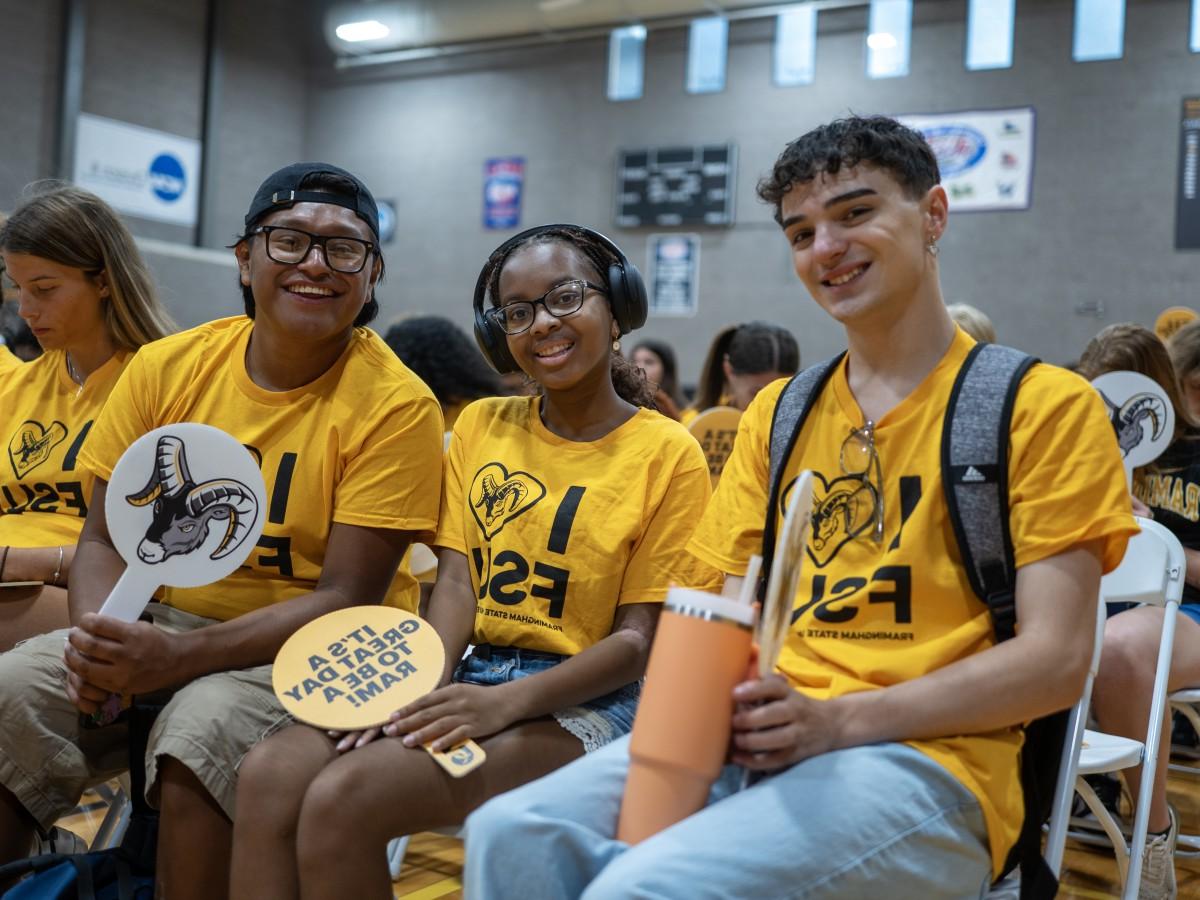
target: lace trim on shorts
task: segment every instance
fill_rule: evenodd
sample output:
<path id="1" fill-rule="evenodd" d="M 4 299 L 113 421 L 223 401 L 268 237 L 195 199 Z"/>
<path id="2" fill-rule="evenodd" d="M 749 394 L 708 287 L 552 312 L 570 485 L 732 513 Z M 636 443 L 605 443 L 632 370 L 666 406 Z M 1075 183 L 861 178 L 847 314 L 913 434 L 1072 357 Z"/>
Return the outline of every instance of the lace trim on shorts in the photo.
<path id="1" fill-rule="evenodd" d="M 582 742 L 586 754 L 595 751 L 619 736 L 612 724 L 604 716 L 593 710 L 580 706 L 574 706 L 553 713 L 554 718 L 563 728 Z"/>

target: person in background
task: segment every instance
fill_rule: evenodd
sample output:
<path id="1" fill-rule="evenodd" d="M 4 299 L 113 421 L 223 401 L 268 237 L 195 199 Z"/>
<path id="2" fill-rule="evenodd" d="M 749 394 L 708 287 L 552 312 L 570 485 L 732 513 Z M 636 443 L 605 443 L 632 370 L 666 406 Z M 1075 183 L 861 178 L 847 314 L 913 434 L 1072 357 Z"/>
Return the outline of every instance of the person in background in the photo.
<path id="1" fill-rule="evenodd" d="M 419 315 L 402 318 L 391 325 L 383 338 L 400 359 L 432 390 L 442 409 L 446 431 L 450 431 L 462 410 L 471 402 L 486 397 L 500 396 L 506 393 L 498 375 L 486 363 L 471 339 L 450 320 L 444 317 Z"/>
<path id="2" fill-rule="evenodd" d="M 979 343 L 996 343 L 996 333 L 990 318 L 979 309 L 964 303 L 947 304 L 947 311 L 953 321 L 969 335 Z"/>
<path id="3" fill-rule="evenodd" d="M 654 392 L 654 401 L 658 410 L 672 419 L 679 420 L 681 410 L 685 405 L 678 381 L 676 356 L 670 345 L 661 341 L 647 339 L 639 342 L 632 351 L 631 360 L 634 366 L 641 369 Z"/>
<path id="4" fill-rule="evenodd" d="M 770 322 L 754 321 L 748 323 L 726 327 L 716 334 L 711 344 L 702 369 L 696 397 L 692 407 L 683 412 L 682 421 L 686 425 L 701 412 L 715 406 L 731 406 L 744 411 L 759 390 L 773 381 L 797 373 L 800 365 L 800 353 L 795 337 L 787 330 Z"/>
<path id="5" fill-rule="evenodd" d="M 46 183 L 35 186 L 0 230 L 0 258 L 4 263 L 4 277 L 17 295 L 14 306 L 47 352 L 0 377 L 0 438 L 8 449 L 8 460 L 0 472 L 0 582 L 33 582 L 23 587 L 0 588 L 0 651 L 7 650 L 22 639 L 68 625 L 67 592 L 78 538 L 88 511 L 94 479 L 77 461 L 93 423 L 136 349 L 174 330 L 130 233 L 115 212 L 96 195 L 66 184 Z"/>
<path id="6" fill-rule="evenodd" d="M 521 233 L 492 252 L 480 276 L 477 313 L 492 362 L 519 367 L 541 387 L 537 396 L 480 400 L 463 410 L 450 441 L 437 538 L 441 558 L 428 618 L 447 648 L 442 686 L 394 714 L 385 729 L 335 739 L 315 728 L 299 725 L 274 736 L 251 752 L 241 767 L 232 887 L 234 898 L 335 897 L 384 897 L 391 892 L 385 849 L 389 838 L 458 823 L 481 802 L 600 748 L 629 731 L 661 604 L 671 583 L 690 583 L 680 563 L 688 536 L 709 498 L 709 475 L 698 444 L 679 424 L 653 412 L 647 382 L 616 351 L 616 339 L 638 318 L 619 311 L 646 306 L 609 278 L 628 263 L 606 239 L 578 226 L 556 225 Z M 468 737 L 480 740 L 488 761 L 460 779 L 451 778 L 421 748 L 449 749 Z"/>
<path id="7" fill-rule="evenodd" d="M 1186 324 L 1178 329 L 1167 342 L 1167 347 L 1182 395 L 1183 402 L 1187 409 L 1191 420 L 1200 422 L 1200 320 Z"/>
<path id="8" fill-rule="evenodd" d="M 1125 323 L 1108 326 L 1089 342 L 1080 359 L 1079 374 L 1090 380 L 1112 371 L 1133 371 L 1149 377 L 1161 387 L 1175 410 L 1175 432 L 1171 443 L 1157 461 L 1134 472 L 1135 511 L 1163 524 L 1182 542 L 1186 559 L 1185 585 L 1176 628 L 1168 692 L 1200 684 L 1200 517 L 1195 500 L 1200 494 L 1200 429 L 1181 399 L 1175 371 L 1166 347 L 1154 333 L 1138 324 Z M 1101 662 L 1093 687 L 1092 708 L 1102 731 L 1143 741 L 1149 713 L 1164 611 L 1161 607 L 1141 606 L 1111 613 L 1105 627 Z M 1166 786 L 1171 741 L 1162 740 L 1151 798 L 1149 829 L 1139 893 L 1140 900 L 1165 900 L 1176 896 L 1174 853 L 1178 827 L 1175 811 L 1168 806 Z M 1140 786 L 1141 766 L 1122 770 L 1132 796 L 1137 796 Z M 1164 735 L 1170 734 L 1169 715 Z"/>

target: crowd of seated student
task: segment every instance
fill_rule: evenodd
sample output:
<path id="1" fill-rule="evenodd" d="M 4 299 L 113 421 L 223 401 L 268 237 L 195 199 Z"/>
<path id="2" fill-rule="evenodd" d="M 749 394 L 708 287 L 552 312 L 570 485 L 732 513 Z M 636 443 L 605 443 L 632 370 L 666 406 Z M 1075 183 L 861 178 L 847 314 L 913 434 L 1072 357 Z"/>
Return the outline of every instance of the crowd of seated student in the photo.
<path id="1" fill-rule="evenodd" d="M 296 164 L 272 174 L 254 195 L 235 249 L 247 315 L 218 320 L 148 344 L 130 360 L 79 452 L 78 465 L 93 473 L 95 484 L 72 568 L 69 597 L 72 628 L 34 637 L 0 657 L 0 860 L 26 854 L 35 830 L 43 832 L 74 806 L 83 788 L 126 769 L 128 733 L 121 722 L 81 730 L 78 714 L 95 715 L 110 696 L 175 691 L 154 726 L 145 761 L 147 783 L 160 810 L 157 879 L 166 897 L 215 897 L 227 893 L 237 766 L 251 746 L 289 721 L 271 686 L 271 663 L 282 642 L 300 626 L 326 612 L 357 603 L 384 603 L 415 609 L 418 590 L 413 577 L 397 567 L 411 539 L 433 534 L 440 500 L 442 419 L 434 396 L 366 326 L 379 310 L 373 289 L 383 273 L 376 205 L 359 179 L 330 165 Z M 132 441 L 154 427 L 180 421 L 202 421 L 224 430 L 255 451 L 274 498 L 259 546 L 237 572 L 210 588 L 165 589 L 145 620 L 128 624 L 95 614 L 123 568 L 104 521 L 104 497 L 113 466 Z M 17 267 L 6 251 L 10 273 L 25 292 L 40 273 Z"/>
<path id="2" fill-rule="evenodd" d="M 546 773 L 629 732 L 661 600 L 673 578 L 679 581 L 678 551 L 708 500 L 708 473 L 700 448 L 681 426 L 652 411 L 648 385 L 613 348 L 626 329 L 608 272 L 622 262 L 607 244 L 583 229 L 557 227 L 517 237 L 494 252 L 480 276 L 491 304 L 482 315 L 503 350 L 492 358 L 502 369 L 518 367 L 540 386 L 539 396 L 479 401 L 459 415 L 448 451 L 438 534 L 439 569 L 428 618 L 447 648 L 446 685 L 393 715 L 382 737 L 377 730 L 336 740 L 304 725 L 283 731 L 252 750 L 240 772 L 236 829 L 232 893 L 239 897 L 295 897 L 301 884 L 314 895 L 385 896 L 391 886 L 385 851 L 389 838 L 438 826 L 456 825 L 485 800 Z M 519 596 L 503 586 L 508 564 L 544 572 L 552 562 L 559 596 L 525 605 L 517 621 L 486 615 L 508 609 Z M 487 757 L 485 778 L 451 779 L 420 746 L 448 749 L 466 737 L 479 737 Z M 505 509 L 478 526 L 480 503 L 515 480 L 536 500 L 528 510 Z"/>
<path id="3" fill-rule="evenodd" d="M 674 892 L 775 896 L 802 886 L 813 896 L 979 896 L 1000 873 L 1023 816 L 1017 769 L 1021 724 L 1076 700 L 1090 652 L 1089 605 L 1135 529 L 1115 441 L 1098 395 L 1054 366 L 1034 366 L 1016 394 L 1009 487 L 1020 632 L 1002 644 L 949 548 L 955 541 L 942 493 L 936 433 L 955 374 L 976 341 L 943 304 L 936 251 L 950 210 L 932 152 L 920 136 L 890 119 L 854 117 L 815 129 L 788 146 L 758 190 L 781 226 L 799 278 L 818 305 L 844 327 L 849 351 L 818 398 L 783 471 L 816 470 L 820 505 L 848 482 L 854 497 L 810 551 L 791 634 L 775 675 L 739 684 L 731 760 L 703 812 L 632 849 L 612 840 L 639 688 L 661 603 L 671 582 L 736 594 L 763 532 L 770 424 L 786 378 L 800 369 L 799 345 L 785 328 L 753 320 L 715 335 L 692 407 L 684 410 L 670 346 L 644 340 L 625 363 L 617 339 L 632 328 L 619 248 L 583 227 L 537 228 L 499 246 L 480 272 L 475 327 L 492 374 L 449 321 L 428 316 L 397 322 L 384 342 L 367 329 L 384 269 L 374 198 L 357 177 L 327 164 L 295 164 L 269 176 L 252 199 L 235 249 L 247 314 L 172 335 L 147 281 L 123 282 L 127 268 L 143 274 L 132 240 L 111 211 L 70 188 L 51 192 L 85 208 L 105 249 L 62 256 L 18 228 L 37 198 L 0 231 L 0 251 L 46 357 L 0 375 L 0 423 L 6 438 L 32 422 L 30 464 L 59 467 L 37 481 L 88 478 L 86 510 L 59 510 L 45 539 L 26 515 L 0 515 L 0 578 L 70 585 L 56 594 L 60 618 L 0 660 L 0 862 L 24 855 L 90 785 L 126 768 L 126 734 L 113 725 L 81 731 L 77 714 L 94 714 L 111 694 L 175 691 L 155 728 L 145 763 L 154 802 L 162 809 L 157 878 L 169 897 L 390 896 L 384 846 L 390 837 L 467 820 L 466 888 L 470 897 L 669 896 Z M 212 423 L 256 449 L 269 487 L 287 477 L 286 502 L 243 568 L 214 587 L 164 591 L 145 622 L 118 624 L 95 614 L 122 567 L 102 516 L 115 459 L 142 432 L 184 419 Z M 373 731 L 337 736 L 291 722 L 271 691 L 270 663 L 282 642 L 306 621 L 349 604 L 381 602 L 416 610 L 417 587 L 400 561 L 413 539 L 438 548 L 439 568 L 427 616 L 448 650 L 441 686 Z M 731 461 L 714 497 L 700 447 L 676 421 L 720 404 L 745 411 Z M 418 745 L 440 748 L 479 738 L 489 762 L 463 780 L 450 779 Z M 492 576 L 499 555 L 563 572 L 559 598 Z M 1194 429 L 1181 410 L 1182 431 L 1158 470 L 1143 473 L 1134 493 L 1153 502 L 1152 479 L 1187 475 Z M 512 480 L 531 479 L 533 505 L 482 518 L 489 492 Z M 67 324 L 40 327 L 47 272 L 74 292 Z M 1112 667 L 1122 638 L 1154 627 L 1135 610 L 1113 618 L 1102 665 Z M 1157 789 L 1150 848 L 1169 869 L 1174 824 Z M 1171 340 L 1181 378 L 1200 364 L 1200 332 Z M 1088 350 L 1089 375 L 1142 362 Z M 1173 897 L 1173 878 L 1147 866 L 1148 897 Z M 1096 713 L 1116 731 L 1125 712 L 1107 705 L 1101 676 Z M 1200 665 L 1178 650 L 1179 682 L 1200 681 Z M 1097 347 L 1131 346 L 1141 334 L 1101 334 Z M 522 379 L 531 396 L 503 397 L 501 377 Z M 485 612 L 517 603 L 526 615 L 509 621 Z M 870 465 L 847 467 L 847 445 L 869 456 Z M 750 789 L 737 791 L 742 767 L 756 773 Z M 443 416 L 453 435 L 442 461 Z"/>
<path id="4" fill-rule="evenodd" d="M 9 461 L 0 477 L 0 582 L 28 582 L 26 588 L 6 588 L 0 600 L 0 652 L 22 639 L 68 625 L 66 586 L 70 579 L 76 545 L 91 499 L 94 476 L 77 462 L 88 435 L 114 385 L 138 348 L 173 330 L 131 236 L 117 215 L 98 197 L 72 186 L 51 183 L 38 186 L 0 228 L 0 250 L 7 280 L 19 296 L 21 314 L 46 352 L 32 363 L 17 363 L 0 378 L 0 437 L 8 448 Z"/>

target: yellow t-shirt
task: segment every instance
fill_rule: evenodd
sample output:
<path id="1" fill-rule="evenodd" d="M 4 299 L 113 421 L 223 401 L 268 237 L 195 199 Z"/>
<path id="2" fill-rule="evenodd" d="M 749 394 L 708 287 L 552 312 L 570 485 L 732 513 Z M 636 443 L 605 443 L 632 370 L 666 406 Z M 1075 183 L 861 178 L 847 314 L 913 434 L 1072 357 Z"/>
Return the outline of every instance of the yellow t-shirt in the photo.
<path id="1" fill-rule="evenodd" d="M 946 355 L 916 389 L 877 423 L 874 434 L 884 485 L 884 538 L 875 543 L 869 502 L 858 506 L 844 502 L 860 482 L 842 471 L 839 452 L 850 431 L 865 422 L 848 386 L 844 361 L 818 397 L 784 471 L 786 486 L 805 468 L 815 474 L 813 533 L 794 607 L 792 631 L 776 667 L 798 691 L 822 699 L 909 681 L 994 645 L 994 632 L 987 607 L 973 592 L 962 563 L 944 499 L 940 457 L 942 423 L 956 373 L 974 341 L 959 329 Z M 1115 437 L 1098 394 L 1080 377 L 1049 365 L 1037 365 L 1023 378 L 1013 413 L 1008 471 L 1011 534 L 1018 568 L 1060 553 L 1088 540 L 1102 539 L 1104 572 L 1119 564 L 1128 537 L 1136 531 Z M 743 417 L 730 462 L 689 548 L 702 559 L 732 574 L 744 574 L 749 556 L 760 551 L 768 477 L 770 424 L 785 379 L 761 391 Z M 944 766 L 977 797 L 984 812 L 997 873 L 1019 830 L 1024 810 L 1017 764 L 1023 733 L 1015 729 L 908 743 Z"/>
<path id="2" fill-rule="evenodd" d="M 81 388 L 68 375 L 63 351 L 50 351 L 35 360 L 9 371 L 0 380 L 0 435 L 5 440 L 7 450 L 0 474 L 0 545 L 35 547 L 74 545 L 82 528 L 94 484 L 94 476 L 80 464 L 80 452 L 95 420 L 132 354 L 120 350 L 88 377 Z"/>
<path id="3" fill-rule="evenodd" d="M 685 561 L 684 547 L 711 494 L 706 463 L 697 443 L 679 424 L 645 408 L 596 442 L 571 442 L 552 433 L 540 422 L 538 397 L 480 399 L 466 408 L 458 418 L 447 455 L 441 517 L 435 544 L 467 555 L 478 604 L 473 641 L 571 655 L 609 635 L 619 605 L 663 601 L 670 584 L 695 584 L 702 566 Z"/>
<path id="4" fill-rule="evenodd" d="M 399 361 L 378 335 L 366 329 L 355 329 L 347 350 L 327 372 L 303 387 L 274 393 L 257 386 L 246 373 L 245 358 L 254 323 L 242 316 L 217 320 L 145 346 L 132 360 L 95 427 L 80 462 L 106 481 L 121 454 L 136 438 L 157 427 L 176 422 L 202 422 L 222 429 L 250 448 L 261 464 L 269 498 L 264 533 L 244 565 L 218 584 L 192 589 L 164 588 L 163 601 L 193 614 L 224 620 L 312 591 L 321 573 L 331 525 L 337 523 L 431 534 L 435 527 L 440 493 L 442 421 L 439 406 L 429 389 Z M 384 603 L 415 611 L 419 588 L 406 567 L 400 567 Z"/>
<path id="5" fill-rule="evenodd" d="M 0 343 L 0 372 L 4 372 L 22 366 L 22 361 L 12 353 L 6 345 Z"/>

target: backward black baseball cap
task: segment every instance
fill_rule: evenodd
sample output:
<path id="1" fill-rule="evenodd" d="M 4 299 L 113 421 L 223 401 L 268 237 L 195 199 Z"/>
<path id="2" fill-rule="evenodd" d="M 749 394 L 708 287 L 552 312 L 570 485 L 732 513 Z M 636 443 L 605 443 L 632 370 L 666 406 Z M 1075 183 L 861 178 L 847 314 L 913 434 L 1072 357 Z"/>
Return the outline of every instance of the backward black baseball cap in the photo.
<path id="1" fill-rule="evenodd" d="M 312 202 L 338 205 L 351 210 L 369 226 L 377 241 L 379 240 L 379 221 L 377 205 L 372 195 L 362 181 L 347 171 L 331 164 L 319 162 L 300 162 L 285 167 L 268 176 L 256 191 L 245 219 L 245 227 L 247 231 L 266 215 L 275 210 L 289 208 L 299 202 Z M 333 193 L 326 190 L 302 190 L 300 186 L 305 179 L 314 174 L 330 174 L 346 179 L 354 185 L 353 193 Z"/>

